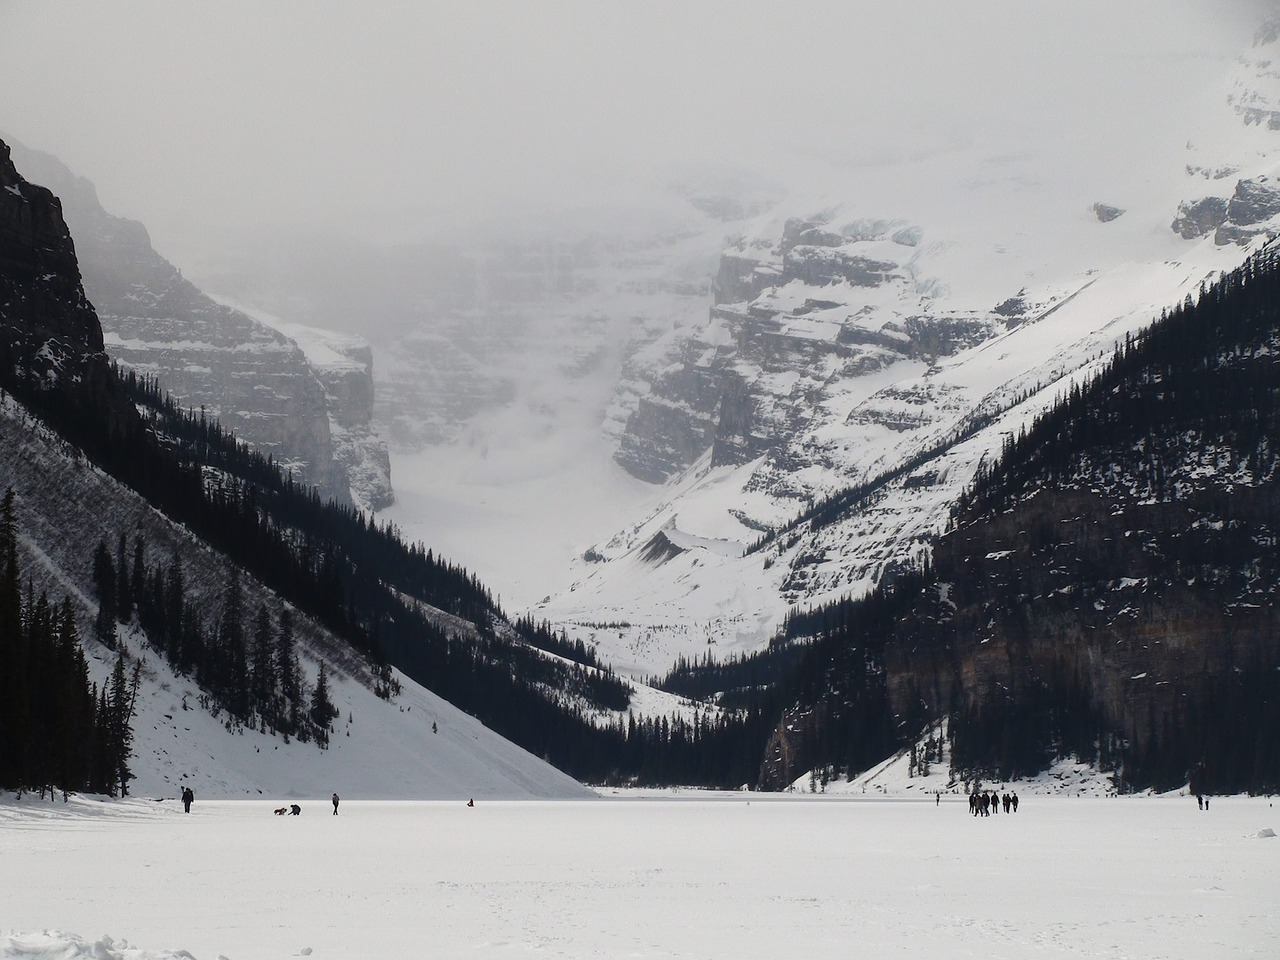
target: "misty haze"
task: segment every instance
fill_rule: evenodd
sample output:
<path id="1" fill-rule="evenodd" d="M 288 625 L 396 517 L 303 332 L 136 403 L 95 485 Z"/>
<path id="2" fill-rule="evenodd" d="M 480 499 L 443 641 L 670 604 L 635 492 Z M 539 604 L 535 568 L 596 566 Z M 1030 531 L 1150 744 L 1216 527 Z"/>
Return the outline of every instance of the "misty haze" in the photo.
<path id="1" fill-rule="evenodd" d="M 106 792 L 163 798 L 190 784 L 207 800 L 349 797 L 352 801 L 578 801 L 596 792 L 697 788 L 829 795 L 898 824 L 909 799 L 944 808 L 987 789 L 1089 798 L 1144 792 L 1162 832 L 1130 851 L 1145 872 L 1160 874 L 1160 845 L 1187 827 L 1158 804 L 1228 794 L 1240 836 L 1271 825 L 1244 797 L 1280 789 L 1275 483 L 1276 334 L 1267 320 L 1280 230 L 1280 6 L 1263 0 L 1030 3 L 698 2 L 693 4 L 225 2 L 201 10 L 168 2 L 0 2 L 0 264 L 2 492 L 16 491 L 0 574 L 71 602 L 93 690 L 134 678 L 132 762 Z M 560 944 L 564 956 L 686 944 L 691 925 L 674 921 L 647 946 L 582 935 Z M 769 889 L 744 886 L 723 909 L 762 911 L 773 949 L 790 949 Z M 1144 917 L 1162 955 L 1192 956 L 1207 941 Z M 1277 945 L 1248 902 L 1234 947 Z M 1234 890 L 1258 878 L 1243 853 L 1213 869 Z M 1038 934 L 1031 922 L 989 956 L 1020 955 Z M 18 931 L 57 926 L 28 896 Z M 96 935 L 113 917 L 79 913 L 72 934 Z M 263 928 L 241 927 L 242 954 L 266 948 Z M 382 831 L 413 808 L 368 807 Z M 0 958 L 32 957 L 41 945 L 10 938 Z M 885 860 L 886 883 L 904 882 L 918 866 Z M 784 815 L 782 829 L 805 837 L 817 821 Z M 0 801 L 0 829 L 29 815 Z M 53 778 L 11 783 L 53 796 Z M 1054 823 L 1081 829 L 1058 797 Z M 95 831 L 115 822 L 78 809 Z"/>

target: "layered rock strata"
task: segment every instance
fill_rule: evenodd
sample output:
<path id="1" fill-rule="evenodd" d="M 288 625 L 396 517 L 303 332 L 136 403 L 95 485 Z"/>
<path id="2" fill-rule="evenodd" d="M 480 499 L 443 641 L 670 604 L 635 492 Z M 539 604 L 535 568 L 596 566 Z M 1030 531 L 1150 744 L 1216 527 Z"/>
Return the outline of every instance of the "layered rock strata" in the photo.
<path id="1" fill-rule="evenodd" d="M 101 321 L 105 349 L 123 367 L 153 377 L 183 405 L 217 419 L 242 440 L 274 458 L 304 482 L 315 485 L 324 496 L 351 503 L 347 473 L 336 457 L 324 387 L 296 342 L 240 311 L 214 301 L 182 276 L 181 272 L 154 250 L 143 224 L 108 214 L 99 203 L 94 186 L 49 155 L 17 148 L 24 168 L 59 195 L 76 242 L 85 289 Z"/>

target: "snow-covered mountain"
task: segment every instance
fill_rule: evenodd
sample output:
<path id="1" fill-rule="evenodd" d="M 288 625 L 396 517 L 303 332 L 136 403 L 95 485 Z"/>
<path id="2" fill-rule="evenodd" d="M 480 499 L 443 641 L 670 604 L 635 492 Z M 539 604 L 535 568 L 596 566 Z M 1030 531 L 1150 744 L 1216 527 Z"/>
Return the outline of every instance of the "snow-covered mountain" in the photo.
<path id="1" fill-rule="evenodd" d="M 706 319 L 655 342 L 629 391 L 639 395 L 618 447 L 618 461 L 646 480 L 668 478 L 660 504 L 637 522 L 582 551 L 571 588 L 536 605 L 536 612 L 594 644 L 619 667 L 647 675 L 680 656 L 751 651 L 770 640 L 788 609 L 859 594 L 923 552 L 945 527 L 954 500 L 1004 441 L 1124 340 L 1219 272 L 1233 267 L 1280 227 L 1280 137 L 1275 130 L 1277 33 L 1272 25 L 1259 31 L 1254 46 L 1212 93 L 1216 109 L 1186 117 L 1186 142 L 1174 153 L 1152 153 L 1126 176 L 1106 182 L 1044 149 L 1014 155 L 982 147 L 922 160 L 914 182 L 932 184 L 938 194 L 911 195 L 893 187 L 853 200 L 826 195 L 806 207 L 759 217 L 723 254 Z M 828 498 L 840 506 L 832 523 L 795 522 Z M 766 531 L 783 531 L 762 550 L 751 549 Z"/>
<path id="2" fill-rule="evenodd" d="M 801 185 L 738 172 L 681 171 L 629 203 L 446 227 L 423 247 L 244 250 L 215 285 L 245 301 L 347 330 L 361 301 L 392 332 L 373 341 L 379 369 L 375 417 L 395 452 L 399 504 L 386 514 L 407 536 L 432 542 L 477 571 L 509 604 L 553 621 L 638 676 L 663 672 L 678 655 L 754 650 L 771 638 L 788 609 L 859 592 L 930 548 L 959 492 L 1004 441 L 1122 340 L 1220 271 L 1234 266 L 1275 227 L 1280 103 L 1276 27 L 1268 24 L 1234 65 L 1219 50 L 1183 52 L 1164 63 L 1153 46 L 1103 111 L 1083 118 L 1040 103 L 1046 123 L 964 127 L 908 139 L 916 146 L 855 151 L 856 159 L 819 158 Z M 843 505 L 840 523 L 790 527 L 828 497 Z M 751 546 L 770 531 L 786 531 L 761 551 Z"/>

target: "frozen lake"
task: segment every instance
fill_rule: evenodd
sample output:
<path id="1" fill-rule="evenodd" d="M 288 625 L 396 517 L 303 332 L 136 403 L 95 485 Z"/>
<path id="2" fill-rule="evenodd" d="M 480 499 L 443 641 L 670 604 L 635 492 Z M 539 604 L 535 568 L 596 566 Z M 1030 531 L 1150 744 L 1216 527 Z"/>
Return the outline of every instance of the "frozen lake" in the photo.
<path id="1" fill-rule="evenodd" d="M 1188 958 L 1280 957 L 1280 839 L 1259 835 L 1280 827 L 1280 812 L 1265 798 L 1216 798 L 1202 813 L 1191 798 L 1067 799 L 1024 795 L 1020 813 L 975 820 L 962 797 L 944 798 L 940 807 L 918 800 L 683 795 L 671 798 L 607 798 L 592 802 L 344 802 L 339 817 L 325 801 L 306 801 L 299 817 L 272 816 L 273 803 L 244 801 L 197 802 L 189 816 L 175 802 L 0 802 L 0 958 L 36 956 L 40 945 L 67 939 L 68 949 L 42 957 L 169 958 L 180 949 L 198 958 L 801 958 L 818 956 Z M 80 937 L 40 937 L 48 929 Z"/>

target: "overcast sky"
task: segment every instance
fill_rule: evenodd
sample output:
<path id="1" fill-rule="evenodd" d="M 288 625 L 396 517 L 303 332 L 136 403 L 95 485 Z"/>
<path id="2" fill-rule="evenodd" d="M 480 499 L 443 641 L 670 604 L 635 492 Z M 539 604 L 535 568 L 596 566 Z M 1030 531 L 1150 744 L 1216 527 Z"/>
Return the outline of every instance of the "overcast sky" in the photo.
<path id="1" fill-rule="evenodd" d="M 1271 4 L 1248 0 L 1081 0 L 1049 4 L 1025 0 L 770 2 L 709 0 L 608 2 L 454 0 L 448 1 L 230 0 L 199 4 L 166 0 L 0 0 L 0 129 L 35 148 L 49 150 L 96 183 L 107 209 L 146 221 L 160 250 L 177 259 L 252 222 L 391 238 L 410 237 L 446 213 L 531 201 L 550 203 L 593 198 L 663 177 L 675 161 L 728 165 L 794 179 L 816 164 L 858 166 L 994 138 L 1043 140 L 1107 122 L 1118 102 L 1147 102 L 1151 122 L 1181 108 L 1177 77 L 1221 73 Z"/>

